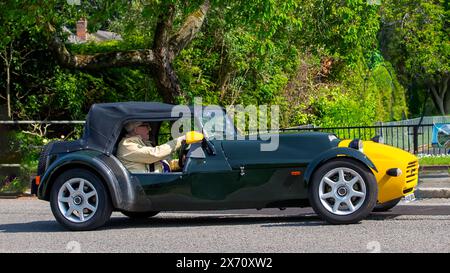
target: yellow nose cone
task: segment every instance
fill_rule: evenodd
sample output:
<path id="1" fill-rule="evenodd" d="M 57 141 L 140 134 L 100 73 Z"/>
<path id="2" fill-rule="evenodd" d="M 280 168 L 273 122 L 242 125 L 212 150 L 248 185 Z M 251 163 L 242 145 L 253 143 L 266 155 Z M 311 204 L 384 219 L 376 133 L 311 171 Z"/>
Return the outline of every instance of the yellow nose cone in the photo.
<path id="1" fill-rule="evenodd" d="M 195 143 L 199 142 L 203 140 L 204 136 L 203 134 L 195 131 L 191 131 L 186 134 L 186 143 L 189 144 Z"/>

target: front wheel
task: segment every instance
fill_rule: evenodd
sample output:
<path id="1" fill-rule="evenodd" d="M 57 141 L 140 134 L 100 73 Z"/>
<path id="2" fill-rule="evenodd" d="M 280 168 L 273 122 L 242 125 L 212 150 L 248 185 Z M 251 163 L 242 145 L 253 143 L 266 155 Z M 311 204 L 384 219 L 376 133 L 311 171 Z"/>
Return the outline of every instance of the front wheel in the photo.
<path id="1" fill-rule="evenodd" d="M 67 229 L 76 231 L 91 230 L 98 228 L 106 223 L 110 218 L 112 211 L 112 205 L 107 190 L 99 178 L 94 174 L 84 169 L 71 169 L 61 174 L 56 180 L 51 190 L 50 203 L 53 214 L 57 221 Z"/>
<path id="2" fill-rule="evenodd" d="M 350 224 L 357 223 L 369 215 L 372 211 L 376 203 L 378 190 L 376 180 L 374 176 L 369 169 L 357 161 L 345 159 L 336 159 L 325 164 L 318 169 L 313 175 L 309 189 L 309 198 L 314 211 L 325 220 L 332 224 Z"/>

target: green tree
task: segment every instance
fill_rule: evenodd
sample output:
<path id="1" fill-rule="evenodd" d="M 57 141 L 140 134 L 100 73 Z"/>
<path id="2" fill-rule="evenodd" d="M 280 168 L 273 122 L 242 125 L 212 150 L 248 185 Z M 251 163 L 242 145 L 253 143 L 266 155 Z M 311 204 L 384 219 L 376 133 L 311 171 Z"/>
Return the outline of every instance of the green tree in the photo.
<path id="1" fill-rule="evenodd" d="M 377 35 L 379 28 L 379 16 L 378 14 L 379 6 L 369 4 L 367 0 L 348 0 L 342 1 L 324 0 L 308 0 L 299 8 L 302 15 L 304 30 L 301 42 L 305 48 L 309 48 L 316 53 L 331 55 L 333 57 L 344 61 L 348 64 L 355 64 L 363 58 L 370 58 L 371 53 L 378 48 Z"/>
<path id="2" fill-rule="evenodd" d="M 7 109 L 7 115 L 10 119 L 12 115 L 11 102 L 11 95 L 13 82 L 11 81 L 12 76 L 11 74 L 16 72 L 26 57 L 32 51 L 21 50 L 19 44 L 22 37 L 26 34 L 33 34 L 35 30 L 36 21 L 27 5 L 28 3 L 21 1 L 7 1 L 0 3 L 0 8 L 2 11 L 2 16 L 0 16 L 0 23 L 2 26 L 0 29 L 0 60 L 2 61 L 5 75 L 4 84 L 5 91 L 0 97 L 6 101 Z"/>
<path id="3" fill-rule="evenodd" d="M 129 67 L 140 66 L 145 67 L 155 81 L 157 89 L 164 101 L 173 103 L 190 100 L 188 95 L 181 88 L 177 71 L 173 66 L 177 56 L 198 36 L 208 14 L 213 13 L 211 21 L 214 26 L 210 29 L 219 30 L 218 25 L 224 28 L 222 37 L 225 44 L 227 38 L 238 39 L 241 33 L 245 48 L 237 47 L 245 53 L 249 50 L 256 51 L 256 65 L 261 72 L 263 66 L 269 70 L 271 66 L 267 64 L 267 56 L 276 55 L 281 56 L 281 50 L 274 50 L 274 40 L 279 40 L 278 45 L 284 45 L 292 50 L 291 46 L 279 37 L 293 32 L 283 32 L 278 30 L 299 26 L 300 20 L 294 15 L 299 1 L 262 0 L 258 1 L 195 1 L 130 1 L 117 10 L 126 11 L 121 16 L 117 16 L 111 26 L 115 29 L 123 32 L 125 39 L 144 38 L 140 45 L 143 49 L 133 49 L 102 53 L 78 54 L 68 51 L 61 39 L 54 39 L 52 45 L 59 57 L 61 63 L 68 67 L 94 71 L 114 67 Z M 230 75 L 237 70 L 233 68 L 235 59 L 230 52 L 223 50 L 219 60 L 223 61 L 216 85 L 220 88 L 222 99 L 225 92 L 225 86 L 229 81 Z M 262 91 L 261 96 L 256 100 L 268 100 L 275 95 L 267 84 L 268 79 L 275 84 L 275 89 L 279 89 L 279 85 L 286 82 L 285 76 L 272 78 L 273 72 L 269 77 L 265 77 L 265 84 L 257 81 L 252 83 L 257 89 Z M 235 55 L 242 56 L 247 54 L 238 53 Z M 207 86 L 209 81 L 204 81 Z"/>
<path id="4" fill-rule="evenodd" d="M 423 90 L 423 93 L 429 93 L 438 112 L 444 115 L 450 114 L 450 92 L 448 88 L 450 77 L 450 43 L 449 20 L 450 16 L 449 2 L 444 0 L 406 0 L 394 1 L 389 0 L 384 3 L 382 11 L 382 28 L 380 37 L 383 51 L 387 59 L 393 63 L 404 84 L 409 86 L 413 83 Z"/>
<path id="5" fill-rule="evenodd" d="M 52 36 L 51 45 L 56 53 L 61 64 L 67 67 L 94 71 L 98 71 L 106 68 L 121 67 L 134 67 L 138 66 L 145 67 L 154 78 L 161 96 L 167 102 L 175 102 L 178 97 L 182 102 L 185 94 L 181 91 L 178 78 L 173 68 L 172 64 L 178 53 L 188 45 L 200 30 L 210 6 L 210 1 L 206 0 L 187 16 L 177 30 L 174 33 L 174 23 L 179 10 L 176 1 L 144 1 L 141 12 L 144 22 L 148 17 L 157 18 L 155 28 L 146 30 L 153 33 L 152 45 L 148 44 L 144 49 L 137 49 L 93 54 L 89 55 L 85 54 L 73 54 L 66 49 L 64 41 L 58 35 L 58 31 L 61 26 L 50 24 L 48 30 Z M 126 3 L 122 3 L 120 10 L 124 10 L 136 1 L 130 1 Z M 104 14 L 105 10 L 97 9 L 94 13 Z"/>
<path id="6" fill-rule="evenodd" d="M 19 93 L 22 91 L 19 85 L 13 82 L 13 76 L 19 78 L 25 74 L 21 72 L 23 66 L 30 61 L 30 54 L 36 51 L 39 43 L 36 38 L 44 29 L 49 17 L 63 25 L 74 11 L 71 6 L 66 7 L 62 13 L 61 3 L 66 1 L 53 1 L 12 0 L 0 2 L 0 12 L 1 10 L 0 23 L 2 26 L 0 29 L 0 58 L 4 72 L 4 95 L 0 95 L 0 97 L 6 101 L 8 117 L 11 118 L 13 114 L 13 97 L 18 101 L 25 98 L 30 92 Z"/>
<path id="7" fill-rule="evenodd" d="M 357 100 L 371 98 L 379 105 L 385 105 L 390 114 L 370 115 L 381 119 L 398 118 L 402 103 L 402 88 L 394 88 L 395 75 L 381 66 L 391 67 L 388 62 L 379 57 L 377 35 L 379 28 L 379 6 L 370 5 L 364 0 L 327 1 L 309 0 L 205 1 L 154 0 L 138 1 L 81 1 L 80 7 L 61 0 L 39 1 L 24 0 L 13 3 L 25 3 L 17 9 L 28 16 L 32 23 L 19 29 L 22 48 L 36 51 L 27 57 L 30 63 L 17 72 L 15 91 L 23 92 L 15 102 L 15 116 L 22 118 L 35 117 L 82 118 L 91 103 L 109 101 L 154 99 L 169 102 L 188 102 L 195 96 L 202 96 L 205 103 L 225 104 L 282 104 L 287 113 L 295 111 L 295 115 L 286 115 L 286 126 L 315 121 L 318 113 L 331 113 L 335 110 L 313 112 L 310 102 L 322 97 L 335 97 L 329 102 L 338 104 L 337 111 L 346 104 L 336 96 L 343 96 L 356 102 L 354 108 L 363 107 Z M 79 45 L 68 45 L 62 27 L 73 26 L 80 17 L 87 17 L 90 33 L 100 28 L 118 32 L 125 40 L 103 43 L 90 43 Z M 307 74 L 309 79 L 300 86 L 294 83 L 303 70 L 303 63 L 314 62 Z M 4 4 L 2 12 L 9 12 L 10 7 Z M 378 103 L 383 97 L 387 104 Z M 333 109 L 328 103 L 324 109 Z M 327 116 L 332 123 L 332 114 Z"/>

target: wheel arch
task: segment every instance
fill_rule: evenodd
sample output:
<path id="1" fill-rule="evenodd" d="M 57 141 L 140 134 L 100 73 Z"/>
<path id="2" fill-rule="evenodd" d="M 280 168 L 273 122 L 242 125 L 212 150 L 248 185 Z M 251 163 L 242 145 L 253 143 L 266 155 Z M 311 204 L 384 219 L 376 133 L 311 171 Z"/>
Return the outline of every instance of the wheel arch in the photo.
<path id="1" fill-rule="evenodd" d="M 374 163 L 366 156 L 360 152 L 356 150 L 349 148 L 334 148 L 323 153 L 318 156 L 310 164 L 309 163 L 305 172 L 304 179 L 305 186 L 308 187 L 310 183 L 312 177 L 316 170 L 325 164 L 333 160 L 338 159 L 345 159 L 357 162 L 361 164 L 369 170 L 373 175 L 373 171 L 378 172 L 378 171 Z"/>
<path id="2" fill-rule="evenodd" d="M 108 191 L 108 195 L 115 209 L 121 205 L 121 198 L 120 191 L 117 179 L 111 174 L 111 170 L 105 165 L 98 160 L 94 160 L 92 159 L 89 161 L 79 159 L 77 160 L 72 159 L 64 162 L 56 162 L 50 166 L 42 180 L 44 182 L 41 195 L 43 200 L 50 201 L 50 196 L 51 190 L 57 178 L 63 173 L 71 169 L 84 169 L 91 172 L 98 177 Z"/>

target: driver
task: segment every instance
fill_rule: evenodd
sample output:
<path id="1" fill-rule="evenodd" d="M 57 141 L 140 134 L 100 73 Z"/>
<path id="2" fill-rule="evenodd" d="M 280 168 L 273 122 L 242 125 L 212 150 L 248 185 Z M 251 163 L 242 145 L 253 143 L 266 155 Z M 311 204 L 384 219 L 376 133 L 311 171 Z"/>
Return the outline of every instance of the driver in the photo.
<path id="1" fill-rule="evenodd" d="M 149 140 L 149 132 L 151 128 L 149 124 L 141 122 L 130 122 L 125 125 L 125 128 L 128 134 L 119 142 L 117 153 L 117 157 L 128 170 L 133 173 L 141 173 L 158 172 L 175 171 L 180 169 L 177 160 L 171 160 L 170 164 L 164 161 L 168 156 L 181 147 L 182 141 L 185 140 L 185 136 L 179 137 L 164 144 L 154 147 L 151 144 Z"/>

